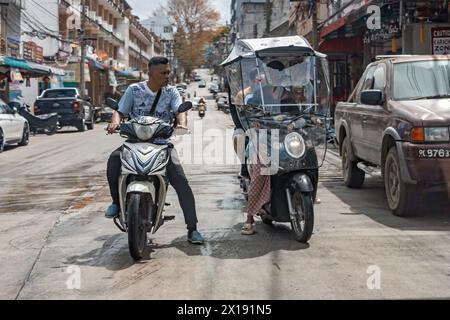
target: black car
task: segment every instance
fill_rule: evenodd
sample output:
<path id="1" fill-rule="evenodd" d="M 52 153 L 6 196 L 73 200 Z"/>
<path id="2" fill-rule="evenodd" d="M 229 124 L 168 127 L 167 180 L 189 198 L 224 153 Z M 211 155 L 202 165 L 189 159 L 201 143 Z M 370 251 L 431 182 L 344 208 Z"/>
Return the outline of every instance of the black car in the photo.
<path id="1" fill-rule="evenodd" d="M 34 106 L 34 111 L 35 115 L 40 115 L 44 114 L 57 113 L 60 126 L 74 126 L 80 131 L 90 130 L 93 129 L 95 120 L 95 109 L 90 102 L 92 100 L 88 97 L 81 97 L 77 88 L 59 88 L 57 89 L 47 89 L 37 99 Z"/>

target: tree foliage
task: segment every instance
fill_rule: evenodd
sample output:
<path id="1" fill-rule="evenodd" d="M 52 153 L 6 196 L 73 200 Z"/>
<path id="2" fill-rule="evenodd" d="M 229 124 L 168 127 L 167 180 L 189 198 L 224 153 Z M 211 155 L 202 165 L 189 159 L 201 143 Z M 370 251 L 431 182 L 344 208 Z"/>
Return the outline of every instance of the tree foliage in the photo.
<path id="1" fill-rule="evenodd" d="M 220 18 L 220 13 L 212 7 L 208 0 L 169 0 L 165 10 L 170 18 L 175 24 L 177 30 L 175 34 L 175 53 L 179 62 L 183 65 L 185 72 L 189 75 L 193 69 L 201 65 L 203 58 L 205 45 L 211 42 L 214 37 L 217 36 L 217 30 L 215 29 Z"/>

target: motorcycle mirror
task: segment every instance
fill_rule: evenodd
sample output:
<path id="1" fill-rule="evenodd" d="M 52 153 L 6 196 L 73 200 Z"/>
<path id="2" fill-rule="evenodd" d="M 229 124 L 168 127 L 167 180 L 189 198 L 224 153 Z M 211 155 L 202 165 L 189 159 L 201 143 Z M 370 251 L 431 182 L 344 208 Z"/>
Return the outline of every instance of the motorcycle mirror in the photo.
<path id="1" fill-rule="evenodd" d="M 107 98 L 105 102 L 107 106 L 116 111 L 119 109 L 119 106 L 117 101 L 111 98 Z"/>
<path id="2" fill-rule="evenodd" d="M 182 113 L 187 111 L 193 108 L 193 105 L 191 101 L 186 101 L 184 102 L 180 105 L 178 109 L 178 113 Z"/>

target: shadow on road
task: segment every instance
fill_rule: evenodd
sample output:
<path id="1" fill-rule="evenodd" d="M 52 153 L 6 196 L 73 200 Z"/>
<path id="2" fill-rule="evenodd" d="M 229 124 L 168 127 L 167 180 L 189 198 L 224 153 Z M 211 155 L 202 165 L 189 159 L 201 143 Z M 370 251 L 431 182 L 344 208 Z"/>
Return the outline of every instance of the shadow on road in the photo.
<path id="1" fill-rule="evenodd" d="M 422 206 L 418 212 L 406 217 L 398 217 L 393 215 L 387 205 L 383 182 L 379 179 L 372 178 L 368 178 L 361 189 L 351 189 L 344 186 L 342 182 L 330 182 L 326 181 L 321 184 L 326 188 L 343 202 L 349 206 L 348 212 L 338 212 L 343 215 L 355 215 L 362 214 L 383 225 L 400 230 L 445 231 L 450 231 L 450 204 L 448 199 L 446 193 L 424 193 L 422 196 Z"/>
<path id="2" fill-rule="evenodd" d="M 249 236 L 241 235 L 240 231 L 242 226 L 241 222 L 230 229 L 220 231 L 216 233 L 205 234 L 206 243 L 202 245 L 194 245 L 187 242 L 185 237 L 180 237 L 175 239 L 169 244 L 165 245 L 153 244 L 151 249 L 158 250 L 170 248 L 175 248 L 183 252 L 189 256 L 207 256 L 222 259 L 250 259 L 267 255 L 273 252 L 282 250 L 297 251 L 309 248 L 309 244 L 299 243 L 293 239 L 290 228 L 285 224 L 266 225 L 260 222 L 256 222 L 256 234 Z"/>
<path id="3" fill-rule="evenodd" d="M 117 271 L 129 268 L 136 263 L 129 254 L 128 247 L 125 234 L 116 234 L 114 235 L 107 235 L 95 238 L 95 241 L 104 242 L 102 246 L 81 255 L 72 256 L 67 258 L 63 263 L 70 265 L 104 267 L 112 271 Z"/>

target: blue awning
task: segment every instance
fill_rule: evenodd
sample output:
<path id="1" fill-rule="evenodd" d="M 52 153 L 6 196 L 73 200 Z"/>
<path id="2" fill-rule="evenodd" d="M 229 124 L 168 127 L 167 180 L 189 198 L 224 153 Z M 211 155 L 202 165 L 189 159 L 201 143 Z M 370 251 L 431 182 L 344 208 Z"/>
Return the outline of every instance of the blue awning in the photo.
<path id="1" fill-rule="evenodd" d="M 89 57 L 86 57 L 89 63 L 89 65 L 99 70 L 105 71 L 104 70 L 108 69 L 108 67 L 102 64 L 98 61 Z"/>
<path id="2" fill-rule="evenodd" d="M 25 60 L 12 58 L 13 57 L 2 56 L 4 57 L 0 57 L 0 65 L 6 66 L 8 67 L 17 68 L 23 70 L 30 70 L 31 68 L 27 62 Z"/>
<path id="3" fill-rule="evenodd" d="M 46 75 L 50 75 L 51 71 L 51 67 L 40 64 L 29 62 L 27 62 L 31 69 L 30 71 L 40 74 Z"/>

